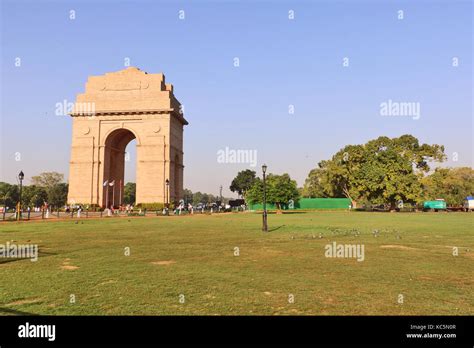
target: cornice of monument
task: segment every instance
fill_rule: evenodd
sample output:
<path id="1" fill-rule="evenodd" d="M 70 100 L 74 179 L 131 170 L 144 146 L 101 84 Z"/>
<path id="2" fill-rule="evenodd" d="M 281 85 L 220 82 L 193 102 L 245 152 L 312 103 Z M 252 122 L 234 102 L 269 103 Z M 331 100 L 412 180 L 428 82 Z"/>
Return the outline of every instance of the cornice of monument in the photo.
<path id="1" fill-rule="evenodd" d="M 69 114 L 72 117 L 84 117 L 105 116 L 113 116 L 126 115 L 133 116 L 137 115 L 166 114 L 171 114 L 175 117 L 185 125 L 189 124 L 187 120 L 183 117 L 173 108 L 167 109 L 155 109 L 145 110 L 141 109 L 131 110 L 106 110 L 91 112 L 73 112 Z"/>

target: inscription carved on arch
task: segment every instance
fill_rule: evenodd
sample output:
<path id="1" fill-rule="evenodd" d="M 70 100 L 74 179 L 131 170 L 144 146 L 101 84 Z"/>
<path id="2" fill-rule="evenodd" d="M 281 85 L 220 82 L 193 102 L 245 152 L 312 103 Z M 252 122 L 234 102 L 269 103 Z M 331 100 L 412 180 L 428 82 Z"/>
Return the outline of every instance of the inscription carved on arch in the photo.
<path id="1" fill-rule="evenodd" d="M 112 80 L 108 81 L 107 80 L 101 84 L 98 89 L 102 91 L 126 91 L 141 90 L 148 89 L 149 87 L 149 82 L 147 81 L 138 80 L 134 81 L 116 81 Z"/>

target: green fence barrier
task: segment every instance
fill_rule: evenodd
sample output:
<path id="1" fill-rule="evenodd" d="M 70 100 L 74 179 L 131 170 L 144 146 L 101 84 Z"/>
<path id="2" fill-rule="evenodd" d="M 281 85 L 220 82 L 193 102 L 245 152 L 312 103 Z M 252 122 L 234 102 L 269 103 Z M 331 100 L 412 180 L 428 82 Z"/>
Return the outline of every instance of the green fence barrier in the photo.
<path id="1" fill-rule="evenodd" d="M 282 210 L 307 210 L 326 209 L 330 210 L 337 209 L 348 209 L 351 204 L 350 199 L 346 198 L 301 198 L 298 202 L 293 204 L 289 203 L 282 206 Z M 262 210 L 264 205 L 260 204 L 250 204 L 249 207 L 250 210 Z M 273 204 L 267 204 L 267 210 L 276 210 L 276 206 Z"/>

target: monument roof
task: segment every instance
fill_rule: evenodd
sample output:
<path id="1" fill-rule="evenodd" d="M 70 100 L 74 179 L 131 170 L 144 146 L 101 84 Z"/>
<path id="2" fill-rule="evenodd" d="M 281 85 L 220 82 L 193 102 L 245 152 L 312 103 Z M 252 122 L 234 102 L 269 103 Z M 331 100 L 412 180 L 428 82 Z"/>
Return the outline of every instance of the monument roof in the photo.
<path id="1" fill-rule="evenodd" d="M 181 113 L 181 105 L 174 95 L 174 89 L 172 84 L 166 84 L 164 73 L 150 74 L 141 70 L 137 67 L 128 67 L 118 71 L 105 73 L 104 75 L 94 76 L 89 76 L 85 89 L 85 92 L 77 95 L 76 105 L 71 115 L 76 116 L 80 114 L 79 106 L 86 102 L 89 105 L 94 105 L 95 114 L 103 114 L 105 115 L 113 113 L 125 114 L 147 112 L 145 113 L 155 112 L 159 113 L 170 112 L 184 124 L 188 124 Z"/>

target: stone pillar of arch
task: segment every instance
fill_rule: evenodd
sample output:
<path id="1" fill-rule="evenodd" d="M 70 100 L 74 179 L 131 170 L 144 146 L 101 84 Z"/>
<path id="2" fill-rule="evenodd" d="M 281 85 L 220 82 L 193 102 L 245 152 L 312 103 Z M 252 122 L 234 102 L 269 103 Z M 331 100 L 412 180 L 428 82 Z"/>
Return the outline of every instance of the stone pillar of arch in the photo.
<path id="1" fill-rule="evenodd" d="M 136 164 L 136 203 L 166 203 L 166 179 L 170 179 L 170 202 L 178 201 L 183 195 L 183 129 L 188 123 L 183 116 L 181 105 L 174 95 L 172 84 L 165 84 L 165 76 L 161 74 L 149 74 L 133 67 L 99 76 L 90 76 L 83 94 L 79 94 L 71 114 L 73 121 L 68 200 L 68 204 L 84 204 L 101 206 L 120 205 L 120 195 L 123 199 L 125 148 L 131 140 L 136 139 L 137 153 Z M 109 186 L 108 194 L 106 185 L 113 181 L 115 186 Z"/>

